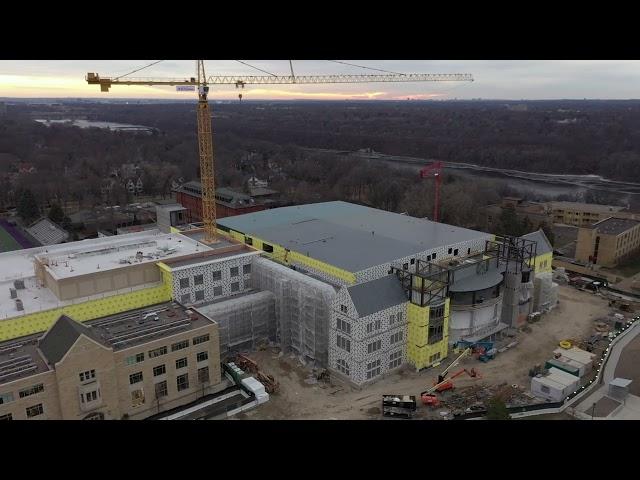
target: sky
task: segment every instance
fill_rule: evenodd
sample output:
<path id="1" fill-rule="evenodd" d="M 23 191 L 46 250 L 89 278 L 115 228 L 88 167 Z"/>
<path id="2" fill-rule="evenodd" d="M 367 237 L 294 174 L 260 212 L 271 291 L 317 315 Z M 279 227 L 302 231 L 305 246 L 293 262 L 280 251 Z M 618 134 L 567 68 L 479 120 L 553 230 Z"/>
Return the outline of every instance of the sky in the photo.
<path id="1" fill-rule="evenodd" d="M 610 60 L 549 61 L 541 60 L 363 60 L 339 60 L 348 63 L 399 73 L 471 73 L 475 82 L 443 82 L 335 84 L 323 85 L 248 85 L 241 91 L 232 86 L 213 86 L 209 98 L 222 100 L 237 99 L 240 92 L 246 100 L 290 99 L 340 100 L 345 99 L 375 100 L 432 99 L 440 100 L 481 98 L 486 99 L 635 99 L 640 98 L 640 61 Z M 95 72 L 104 77 L 123 75 L 151 63 L 156 60 L 0 60 L 0 97 L 47 98 L 51 97 L 188 99 L 194 97 L 194 92 L 178 92 L 172 86 L 114 86 L 109 93 L 100 92 L 99 86 L 86 84 L 85 77 L 88 72 Z M 326 60 L 293 60 L 295 75 L 352 74 L 374 74 L 378 72 Z M 195 76 L 195 60 L 165 60 L 130 76 L 160 78 L 182 78 Z M 205 64 L 207 75 L 263 75 L 265 74 L 236 60 L 207 60 Z M 290 75 L 289 60 L 241 60 L 275 75 Z"/>

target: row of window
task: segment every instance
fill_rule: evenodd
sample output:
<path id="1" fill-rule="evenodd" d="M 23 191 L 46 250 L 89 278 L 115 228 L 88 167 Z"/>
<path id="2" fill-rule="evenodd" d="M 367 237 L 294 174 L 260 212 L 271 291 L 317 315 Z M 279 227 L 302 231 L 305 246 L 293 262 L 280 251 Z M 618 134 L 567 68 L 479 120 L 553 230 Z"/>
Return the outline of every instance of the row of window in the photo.
<path id="1" fill-rule="evenodd" d="M 201 301 L 205 299 L 205 290 L 198 290 L 194 292 L 195 296 L 195 301 Z M 182 294 L 180 300 L 182 304 L 187 304 L 191 302 L 191 293 Z M 223 290 L 222 286 L 215 286 L 213 289 L 213 297 L 223 296 Z M 232 282 L 230 285 L 231 292 L 240 292 L 240 282 Z"/>
<path id="2" fill-rule="evenodd" d="M 200 274 L 192 276 L 194 286 L 203 285 L 204 283 L 204 274 Z M 190 287 L 190 278 L 186 277 L 179 280 L 179 284 L 182 289 Z M 216 271 L 212 272 L 212 281 L 220 281 L 222 278 L 222 273 L 220 269 Z M 230 277 L 233 278 L 239 276 L 239 267 L 232 267 L 229 269 Z M 243 265 L 243 274 L 251 274 L 251 264 Z"/>
<path id="3" fill-rule="evenodd" d="M 338 318 L 336 324 L 336 329 L 350 335 L 351 333 L 351 327 L 350 323 L 343 319 Z M 368 323 L 366 327 L 366 333 L 369 334 L 373 332 L 382 329 L 381 320 L 375 320 L 375 321 Z M 391 314 L 389 318 L 389 325 L 393 325 L 397 322 L 401 322 L 403 318 L 403 312 L 399 312 L 396 314 Z"/>
<path id="4" fill-rule="evenodd" d="M 19 391 L 19 398 L 23 398 L 40 393 L 44 391 L 44 384 L 38 384 Z M 8 392 L 0 395 L 0 405 L 10 403 L 14 401 L 14 397 L 13 392 Z"/>
<path id="5" fill-rule="evenodd" d="M 156 401 L 164 397 L 168 396 L 168 385 L 166 380 L 155 383 L 154 390 Z M 178 392 L 189 389 L 190 385 L 188 372 L 176 377 L 176 387 Z M 132 406 L 136 407 L 145 403 L 145 399 L 143 389 L 131 391 L 132 399 Z M 198 381 L 201 385 L 210 382 L 209 367 L 202 367 L 197 370 Z"/>
<path id="6" fill-rule="evenodd" d="M 158 357 L 167 354 L 168 350 L 167 345 L 148 351 L 148 355 L 149 359 Z M 144 352 L 127 357 L 125 360 L 125 365 L 132 365 L 144 361 Z M 189 347 L 189 339 L 186 339 L 179 342 L 177 342 L 171 345 L 171 351 L 174 352 Z M 194 346 L 211 340 L 209 334 L 199 336 L 195 337 L 192 340 Z M 90 372 L 84 372 L 84 374 L 80 374 L 81 381 L 83 381 L 83 375 L 92 372 L 93 378 L 95 377 L 95 370 L 91 370 Z"/>
<path id="7" fill-rule="evenodd" d="M 340 335 L 337 335 L 336 346 L 348 352 L 350 352 L 350 348 L 351 344 L 350 340 L 345 338 Z"/>
<path id="8" fill-rule="evenodd" d="M 381 374 L 381 361 L 382 360 L 378 359 L 372 362 L 368 363 L 367 362 L 366 378 L 369 379 Z"/>
<path id="9" fill-rule="evenodd" d="M 381 329 L 381 320 L 376 320 L 372 322 L 369 322 L 366 326 L 366 330 L 367 334 L 377 331 Z"/>
<path id="10" fill-rule="evenodd" d="M 367 363 L 366 379 L 370 379 L 380 374 L 381 372 L 381 360 L 379 359 L 375 361 Z M 402 350 L 398 350 L 390 354 L 389 359 L 389 370 L 397 367 L 402 364 Z M 348 363 L 343 359 L 336 359 L 336 369 L 348 377 L 350 373 L 350 368 Z"/>
<path id="11" fill-rule="evenodd" d="M 350 335 L 351 331 L 351 324 L 346 321 L 343 319 L 339 318 L 338 317 L 336 326 L 337 330 L 338 330 Z"/>
<path id="12" fill-rule="evenodd" d="M 130 384 L 138 383 L 143 381 L 143 372 L 137 372 L 130 375 Z M 186 357 L 175 360 L 175 366 L 176 370 L 188 367 L 188 361 L 187 357 Z M 153 373 L 154 377 L 166 374 L 166 368 L 165 364 L 164 364 L 153 367 Z M 198 362 L 202 362 L 208 360 L 208 351 L 198 352 L 196 356 Z"/>
<path id="13" fill-rule="evenodd" d="M 403 337 L 403 333 L 402 331 L 398 331 L 390 336 L 390 344 L 394 344 L 399 342 L 402 341 Z"/>
<path id="14" fill-rule="evenodd" d="M 398 350 L 398 351 L 391 353 L 389 357 L 390 362 L 389 363 L 389 370 L 390 370 L 399 366 L 402 364 L 402 350 Z"/>
<path id="15" fill-rule="evenodd" d="M 367 345 L 367 353 L 370 354 L 375 352 L 381 349 L 381 340 L 377 340 L 373 342 L 372 342 Z"/>

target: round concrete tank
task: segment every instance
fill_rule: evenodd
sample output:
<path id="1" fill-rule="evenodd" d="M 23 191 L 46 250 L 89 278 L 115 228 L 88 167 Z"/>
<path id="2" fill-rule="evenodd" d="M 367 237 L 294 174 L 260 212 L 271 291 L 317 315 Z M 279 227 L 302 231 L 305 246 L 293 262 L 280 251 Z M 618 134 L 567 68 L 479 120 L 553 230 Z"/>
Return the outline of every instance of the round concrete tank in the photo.
<path id="1" fill-rule="evenodd" d="M 450 301 L 449 324 L 449 343 L 454 343 L 461 339 L 470 337 L 480 341 L 483 335 L 488 336 L 495 332 L 499 325 L 502 307 L 502 287 L 503 275 L 496 270 L 461 279 L 454 283 L 449 290 Z"/>

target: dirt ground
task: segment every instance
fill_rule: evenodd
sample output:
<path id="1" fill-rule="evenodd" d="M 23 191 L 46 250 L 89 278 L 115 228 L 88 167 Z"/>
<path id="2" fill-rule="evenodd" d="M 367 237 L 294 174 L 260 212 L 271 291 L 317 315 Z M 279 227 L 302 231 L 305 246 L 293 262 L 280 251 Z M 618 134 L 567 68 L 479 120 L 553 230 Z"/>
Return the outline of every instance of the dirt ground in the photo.
<path id="1" fill-rule="evenodd" d="M 438 373 L 448 366 L 447 360 L 438 367 L 417 372 L 408 365 L 359 390 L 353 387 L 337 382 L 309 384 L 311 369 L 303 366 L 296 357 L 285 354 L 277 354 L 271 349 L 250 353 L 264 372 L 275 376 L 280 384 L 279 392 L 272 395 L 269 402 L 253 410 L 239 415 L 237 419 L 382 419 L 381 402 L 383 394 L 415 395 L 419 401 L 420 392 L 432 385 Z M 521 385 L 527 391 L 530 383 L 529 370 L 536 364 L 542 364 L 550 358 L 559 341 L 567 339 L 581 339 L 591 333 L 594 320 L 607 315 L 610 310 L 606 300 L 597 295 L 561 285 L 559 289 L 559 304 L 555 309 L 545 315 L 537 322 L 529 325 L 530 333 L 520 332 L 514 338 L 506 339 L 506 343 L 518 339 L 519 345 L 497 355 L 495 359 L 487 363 L 480 362 L 474 357 L 466 357 L 451 373 L 464 369 L 476 368 L 482 378 L 473 379 L 465 375 L 455 378 L 454 383 L 457 388 L 480 383 L 489 385 L 505 383 Z M 416 418 L 439 418 L 439 413 L 419 404 Z M 448 361 L 452 361 L 456 356 L 449 354 Z"/>

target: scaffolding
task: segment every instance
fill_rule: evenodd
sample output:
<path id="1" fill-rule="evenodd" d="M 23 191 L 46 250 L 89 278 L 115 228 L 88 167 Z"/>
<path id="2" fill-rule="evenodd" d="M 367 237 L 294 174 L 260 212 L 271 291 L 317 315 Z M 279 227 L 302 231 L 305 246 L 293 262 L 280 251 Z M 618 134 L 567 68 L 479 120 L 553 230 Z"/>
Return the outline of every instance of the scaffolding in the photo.
<path id="1" fill-rule="evenodd" d="M 216 321 L 218 324 L 221 358 L 231 353 L 240 351 L 253 350 L 275 338 L 276 323 L 275 304 L 275 296 L 270 292 L 263 291 L 234 298 L 220 302 L 195 307 L 201 312 Z"/>
<path id="2" fill-rule="evenodd" d="M 335 289 L 328 284 L 262 257 L 254 257 L 252 268 L 252 286 L 257 289 L 269 291 L 275 295 L 276 332 L 275 337 L 283 349 L 294 353 L 317 366 L 326 367 L 328 363 L 328 334 L 332 303 L 336 293 Z"/>

